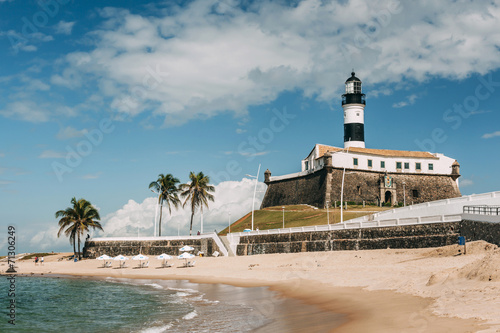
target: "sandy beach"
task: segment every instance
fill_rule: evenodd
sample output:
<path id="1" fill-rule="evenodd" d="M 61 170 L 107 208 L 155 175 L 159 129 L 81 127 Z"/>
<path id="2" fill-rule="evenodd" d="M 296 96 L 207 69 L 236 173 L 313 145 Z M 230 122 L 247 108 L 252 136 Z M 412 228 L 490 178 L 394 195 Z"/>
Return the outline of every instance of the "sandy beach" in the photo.
<path id="1" fill-rule="evenodd" d="M 168 261 L 174 265 L 169 268 L 159 268 L 161 260 L 151 259 L 149 268 L 137 269 L 138 261 L 127 260 L 128 268 L 118 269 L 118 262 L 113 262 L 113 268 L 102 268 L 102 261 L 84 260 L 79 262 L 59 261 L 60 255 L 45 257 L 45 265 L 35 265 L 32 260 L 18 262 L 18 274 L 57 274 L 81 276 L 187 280 L 198 283 L 221 283 L 238 286 L 268 286 L 288 297 L 296 298 L 324 309 L 345 315 L 349 320 L 333 332 L 500 332 L 500 248 L 482 241 L 468 244 L 466 256 L 462 254 L 458 245 L 439 248 L 408 250 L 396 249 L 361 251 L 349 251 L 262 255 L 239 257 L 197 258 L 195 267 L 179 268 L 184 261 L 176 259 Z M 273 311 L 273 304 L 263 304 L 269 311 Z M 0 269 L 3 273 L 8 267 L 2 263 Z"/>

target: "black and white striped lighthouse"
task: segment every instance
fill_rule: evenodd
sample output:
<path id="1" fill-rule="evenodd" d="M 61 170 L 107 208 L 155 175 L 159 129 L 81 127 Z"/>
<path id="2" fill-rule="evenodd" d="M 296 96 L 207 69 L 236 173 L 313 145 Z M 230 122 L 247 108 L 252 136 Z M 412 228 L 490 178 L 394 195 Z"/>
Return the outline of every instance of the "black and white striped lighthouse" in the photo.
<path id="1" fill-rule="evenodd" d="M 345 85 L 345 94 L 342 95 L 342 105 L 344 112 L 344 148 L 353 147 L 358 147 L 365 148 L 364 131 L 364 109 L 366 104 L 365 99 L 365 94 L 363 94 L 361 86 L 362 84 L 361 80 L 356 77 L 354 72 L 352 72 L 351 77 L 346 80 Z"/>

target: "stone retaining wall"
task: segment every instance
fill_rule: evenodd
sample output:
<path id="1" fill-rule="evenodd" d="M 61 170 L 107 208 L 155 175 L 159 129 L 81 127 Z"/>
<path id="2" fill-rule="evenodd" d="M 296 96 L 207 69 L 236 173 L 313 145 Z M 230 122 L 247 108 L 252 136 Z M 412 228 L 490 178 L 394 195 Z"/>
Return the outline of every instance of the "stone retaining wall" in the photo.
<path id="1" fill-rule="evenodd" d="M 345 250 L 363 250 L 393 248 L 416 248 L 435 247 L 456 244 L 460 233 L 460 222 L 448 222 L 444 223 L 437 223 L 405 226 L 352 229 L 316 232 L 309 232 L 247 236 L 240 237 L 240 243 L 237 247 L 237 255 L 247 255 L 271 253 L 288 253 Z"/>
<path id="2" fill-rule="evenodd" d="M 460 223 L 460 230 L 461 236 L 465 236 L 467 241 L 483 240 L 490 243 L 500 246 L 500 223 L 481 222 L 475 221 L 465 220 Z"/>
<path id="3" fill-rule="evenodd" d="M 211 238 L 203 238 L 201 239 L 171 240 L 165 240 L 143 241 L 138 240 L 134 241 L 92 241 L 86 242 L 83 251 L 84 257 L 91 258 L 95 258 L 100 256 L 103 254 L 113 257 L 121 254 L 127 256 L 137 255 L 139 252 L 145 255 L 152 256 L 157 256 L 164 253 L 174 256 L 181 255 L 179 249 L 185 245 L 189 245 L 195 249 L 191 253 L 195 254 L 201 251 L 210 256 L 213 252 L 217 251 L 221 252 L 215 241 Z"/>

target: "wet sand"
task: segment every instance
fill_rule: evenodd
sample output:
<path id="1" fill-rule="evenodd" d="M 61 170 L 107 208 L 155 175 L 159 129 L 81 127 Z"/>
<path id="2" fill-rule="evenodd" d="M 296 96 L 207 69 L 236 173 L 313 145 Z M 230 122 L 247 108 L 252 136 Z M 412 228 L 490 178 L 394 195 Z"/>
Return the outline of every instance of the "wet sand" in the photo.
<path id="1" fill-rule="evenodd" d="M 146 269 L 135 269 L 136 262 L 128 260 L 129 269 L 101 268 L 102 262 L 95 260 L 86 260 L 79 262 L 57 261 L 57 257 L 46 257 L 44 266 L 35 266 L 33 262 L 19 262 L 19 272 L 26 274 L 60 274 L 82 276 L 107 276 L 138 279 L 159 279 L 186 280 L 197 283 L 221 283 L 235 286 L 250 287 L 267 286 L 283 295 L 317 306 L 334 314 L 343 314 L 348 320 L 331 332 L 500 332 L 500 274 L 494 272 L 496 260 L 500 258 L 499 250 L 484 242 L 476 242 L 468 246 L 468 255 L 459 255 L 458 248 L 453 246 L 435 249 L 348 251 L 287 254 L 273 254 L 241 257 L 197 258 L 195 268 L 177 268 L 183 261 L 173 260 L 174 267 L 159 269 L 160 260 L 150 259 L 150 267 Z M 261 331 L 287 331 L 277 328 L 265 327 Z M 319 332 L 326 327 L 318 319 Z M 5 270 L 4 266 L 0 266 L 0 270 Z"/>

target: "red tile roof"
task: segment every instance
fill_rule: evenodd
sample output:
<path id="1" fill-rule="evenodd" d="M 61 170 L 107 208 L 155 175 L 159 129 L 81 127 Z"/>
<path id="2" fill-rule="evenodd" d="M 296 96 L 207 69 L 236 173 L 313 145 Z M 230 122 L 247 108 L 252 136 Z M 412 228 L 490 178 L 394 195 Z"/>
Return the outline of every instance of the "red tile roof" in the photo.
<path id="1" fill-rule="evenodd" d="M 374 149 L 364 148 L 352 147 L 348 149 L 351 152 L 390 157 L 425 158 L 437 159 L 438 158 L 429 152 L 413 151 L 390 150 L 384 149 Z M 322 157 L 325 153 L 330 152 L 336 152 L 344 150 L 344 149 L 336 147 L 319 144 L 318 143 L 319 157 Z"/>

